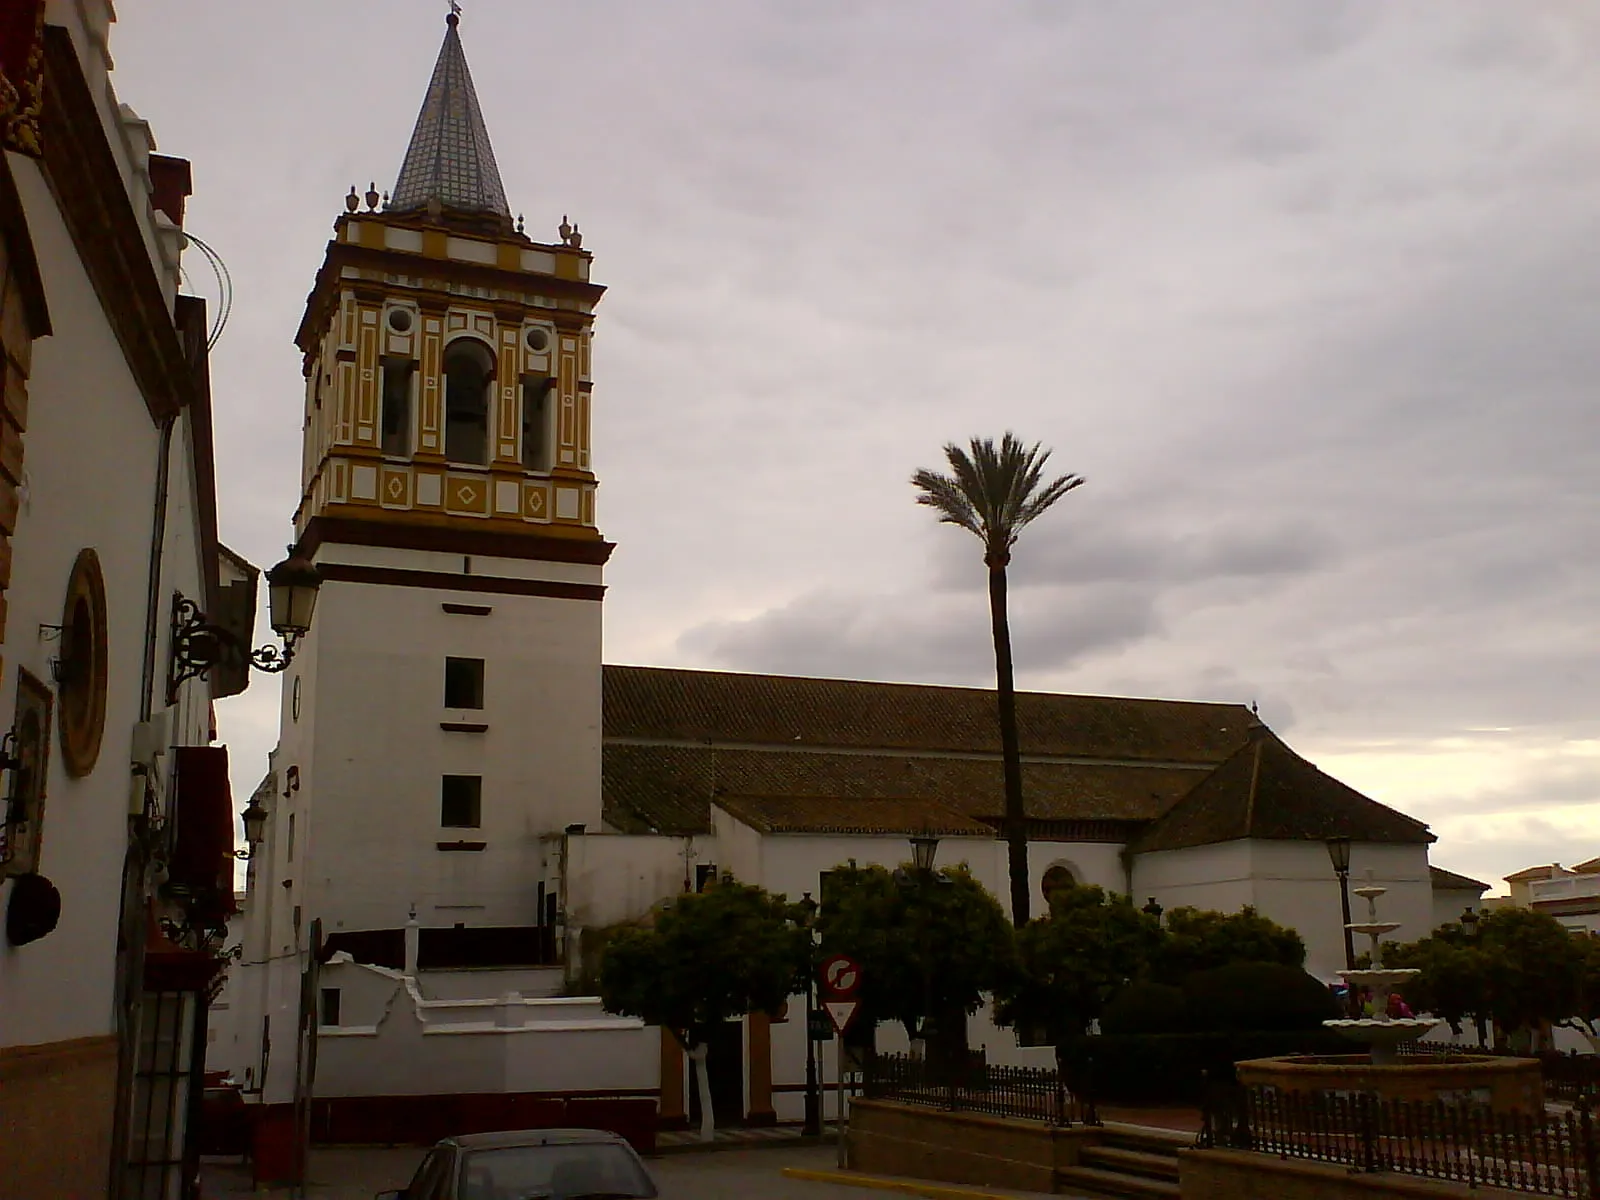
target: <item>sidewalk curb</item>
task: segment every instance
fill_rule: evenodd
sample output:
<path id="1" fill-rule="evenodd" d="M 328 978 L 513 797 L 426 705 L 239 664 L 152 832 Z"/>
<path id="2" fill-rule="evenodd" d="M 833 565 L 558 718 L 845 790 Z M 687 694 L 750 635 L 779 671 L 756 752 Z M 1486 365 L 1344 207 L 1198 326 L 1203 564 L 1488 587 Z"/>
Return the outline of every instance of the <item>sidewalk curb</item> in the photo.
<path id="1" fill-rule="evenodd" d="M 750 1150 L 787 1149 L 832 1145 L 836 1144 L 836 1135 L 824 1134 L 816 1137 L 805 1136 L 761 1138 L 745 1140 L 726 1139 L 709 1142 L 691 1142 L 659 1144 L 648 1154 L 641 1156 L 648 1159 L 686 1155 Z"/>
<path id="2" fill-rule="evenodd" d="M 786 1177 L 803 1180 L 889 1191 L 936 1200 L 1015 1200 L 1014 1196 L 971 1188 L 887 1177 L 846 1171 L 833 1171 L 786 1167 L 780 1173 Z"/>

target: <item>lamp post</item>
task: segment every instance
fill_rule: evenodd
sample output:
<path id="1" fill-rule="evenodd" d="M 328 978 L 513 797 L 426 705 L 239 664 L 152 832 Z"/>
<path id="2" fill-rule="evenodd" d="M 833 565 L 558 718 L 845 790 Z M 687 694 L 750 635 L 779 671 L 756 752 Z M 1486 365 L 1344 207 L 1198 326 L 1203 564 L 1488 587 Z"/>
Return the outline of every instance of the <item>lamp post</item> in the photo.
<path id="1" fill-rule="evenodd" d="M 1469 906 L 1465 907 L 1458 922 L 1469 943 L 1475 943 L 1479 931 L 1480 915 Z M 1487 1046 L 1487 1023 L 1482 1012 L 1474 1014 L 1474 1023 L 1478 1038 L 1478 1048 L 1483 1051 Z"/>
<path id="2" fill-rule="evenodd" d="M 814 920 L 820 904 L 806 891 L 796 906 L 800 911 L 799 923 L 806 933 L 808 945 L 805 1022 L 806 1050 L 804 1114 L 803 1136 L 818 1138 L 821 1134 L 821 1099 L 818 1078 L 814 1035 L 816 967 Z"/>
<path id="3" fill-rule="evenodd" d="M 1355 957 L 1351 927 L 1352 918 L 1350 909 L 1349 880 L 1351 849 L 1351 838 L 1341 836 L 1328 839 L 1326 844 L 1330 859 L 1338 880 L 1340 889 L 1343 942 L 1346 971 L 1355 971 Z M 1347 989 L 1347 1002 L 1352 1016 L 1359 1016 L 1359 1005 L 1354 984 L 1348 984 Z"/>
<path id="4" fill-rule="evenodd" d="M 234 851 L 234 857 L 243 860 L 248 860 L 252 857 L 264 839 L 265 827 L 270 814 L 253 798 L 240 814 L 247 846 L 243 849 Z"/>
<path id="5" fill-rule="evenodd" d="M 176 703 L 179 686 L 186 680 L 202 676 L 221 662 L 242 660 L 261 671 L 277 674 L 291 664 L 298 641 L 309 631 L 321 579 L 313 563 L 290 547 L 289 556 L 266 573 L 269 595 L 269 621 L 274 633 L 285 641 L 282 649 L 268 645 L 253 650 L 228 628 L 212 623 L 196 602 L 174 592 L 167 685 L 168 705 Z"/>
<path id="6" fill-rule="evenodd" d="M 939 838 L 925 828 L 921 833 L 910 838 L 913 865 L 915 870 L 914 877 L 903 871 L 896 871 L 896 881 L 901 887 L 903 893 L 909 895 L 913 887 L 921 888 L 935 877 L 934 866 Z M 929 1034 L 932 1018 L 932 971 L 927 956 L 928 935 L 924 916 L 919 932 L 924 964 L 923 977 L 924 984 L 922 1014 L 919 1031 L 923 1045 L 924 1063 L 929 1059 L 931 1044 Z"/>

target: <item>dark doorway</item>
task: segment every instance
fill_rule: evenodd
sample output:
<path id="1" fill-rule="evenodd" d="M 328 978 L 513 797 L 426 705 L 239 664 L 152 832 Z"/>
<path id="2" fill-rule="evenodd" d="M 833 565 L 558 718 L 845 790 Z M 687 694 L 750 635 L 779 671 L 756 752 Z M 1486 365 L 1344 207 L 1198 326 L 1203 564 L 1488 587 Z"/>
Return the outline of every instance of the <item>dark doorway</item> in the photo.
<path id="1" fill-rule="evenodd" d="M 710 1037 L 706 1063 L 715 1121 L 718 1126 L 741 1125 L 744 1120 L 744 1042 L 742 1021 L 729 1021 L 720 1026 Z M 698 1127 L 701 1117 L 698 1081 L 690 1077 L 689 1123 L 691 1127 Z"/>

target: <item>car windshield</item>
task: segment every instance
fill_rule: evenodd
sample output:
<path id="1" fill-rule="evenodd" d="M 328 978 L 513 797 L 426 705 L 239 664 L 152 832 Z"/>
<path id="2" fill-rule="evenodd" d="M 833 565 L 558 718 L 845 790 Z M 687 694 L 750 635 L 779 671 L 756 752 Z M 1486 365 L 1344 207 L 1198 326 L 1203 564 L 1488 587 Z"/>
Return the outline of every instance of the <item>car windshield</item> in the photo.
<path id="1" fill-rule="evenodd" d="M 458 1200 L 631 1200 L 657 1196 L 656 1188 L 628 1148 L 617 1144 L 595 1143 L 510 1147 L 472 1151 L 464 1155 Z"/>

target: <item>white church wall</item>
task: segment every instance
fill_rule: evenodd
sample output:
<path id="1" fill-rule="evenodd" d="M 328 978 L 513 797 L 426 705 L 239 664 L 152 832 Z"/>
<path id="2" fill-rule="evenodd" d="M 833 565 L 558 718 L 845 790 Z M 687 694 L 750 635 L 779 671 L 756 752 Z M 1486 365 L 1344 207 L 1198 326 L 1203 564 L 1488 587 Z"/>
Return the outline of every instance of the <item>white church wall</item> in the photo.
<path id="1" fill-rule="evenodd" d="M 1029 881 L 1031 893 L 1031 915 L 1043 915 L 1043 893 L 1041 889 L 1044 875 L 1052 866 L 1062 866 L 1069 870 L 1076 883 L 1103 887 L 1107 891 L 1120 894 L 1126 891 L 1128 883 L 1122 860 L 1123 843 L 1110 843 L 1031 841 L 1029 845 Z M 1001 849 L 1003 871 L 1005 850 L 1002 842 Z M 1005 894 L 1009 896 L 1009 884 L 1004 882 Z"/>
<path id="2" fill-rule="evenodd" d="M 576 822 L 599 829 L 600 606 L 586 601 L 331 582 L 323 586 L 313 631 L 318 653 L 305 685 L 316 694 L 311 807 L 313 871 L 307 881 L 306 910 L 324 916 L 331 930 L 398 927 L 413 902 L 424 927 L 463 922 L 473 926 L 533 924 L 545 853 L 542 839 Z M 462 712 L 443 708 L 443 675 L 446 656 L 484 659 L 484 708 Z M 440 778 L 448 773 L 482 777 L 481 823 L 471 828 L 441 826 Z M 487 617 L 444 613 L 441 603 L 490 604 Z M 443 731 L 440 721 L 482 722 L 485 733 Z M 348 547 L 323 546 L 318 562 L 341 559 Z M 482 849 L 440 850 L 459 843 L 483 843 Z"/>
<path id="3" fill-rule="evenodd" d="M 1233 912 L 1255 900 L 1251 877 L 1252 863 L 1247 842 L 1235 841 L 1224 843 L 1140 854 L 1135 857 L 1133 869 L 1133 894 L 1142 905 L 1151 895 L 1167 909 L 1184 906 Z"/>
<path id="4" fill-rule="evenodd" d="M 1325 847 L 1321 842 L 1242 840 L 1138 855 L 1134 865 L 1135 898 L 1153 896 L 1167 909 L 1185 905 L 1232 913 L 1248 903 L 1273 920 L 1295 929 L 1307 945 L 1306 969 L 1317 977 L 1332 980 L 1344 964 L 1343 935 L 1338 885 Z M 1369 869 L 1376 883 L 1391 890 L 1380 901 L 1380 919 L 1402 922 L 1392 940 L 1411 940 L 1432 931 L 1433 901 L 1425 846 L 1359 843 L 1352 847 L 1352 888 L 1361 886 Z M 1365 913 L 1365 905 L 1352 896 L 1352 916 L 1359 921 Z"/>
<path id="5" fill-rule="evenodd" d="M 1339 889 L 1325 846 L 1321 843 L 1259 840 L 1250 844 L 1257 909 L 1273 920 L 1298 930 L 1307 947 L 1306 969 L 1317 977 L 1332 980 L 1344 966 L 1343 933 Z M 1352 846 L 1350 888 L 1362 887 L 1370 870 L 1373 882 L 1390 890 L 1378 901 L 1378 919 L 1402 924 L 1384 940 L 1411 941 L 1432 931 L 1433 901 L 1426 846 L 1359 843 Z M 1358 922 L 1366 918 L 1366 902 L 1351 895 L 1352 918 Z M 1356 954 L 1364 953 L 1370 943 L 1365 937 L 1355 939 Z"/>
<path id="6" fill-rule="evenodd" d="M 567 837 L 567 915 L 570 928 L 599 927 L 643 917 L 659 901 L 683 893 L 686 874 L 685 849 L 690 853 L 688 876 L 692 881 L 694 864 L 716 862 L 719 846 L 715 838 L 588 834 Z"/>

